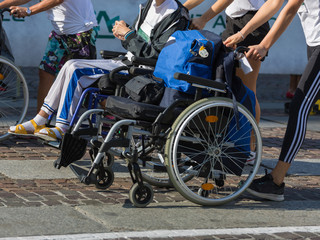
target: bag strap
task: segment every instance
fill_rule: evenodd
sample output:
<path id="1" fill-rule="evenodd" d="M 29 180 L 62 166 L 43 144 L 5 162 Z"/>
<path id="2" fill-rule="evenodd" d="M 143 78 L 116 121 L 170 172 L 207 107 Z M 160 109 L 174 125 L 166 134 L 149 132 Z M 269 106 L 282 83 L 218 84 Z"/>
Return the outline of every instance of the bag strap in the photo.
<path id="1" fill-rule="evenodd" d="M 234 71 L 234 52 L 233 51 L 226 53 L 226 56 L 224 57 L 223 66 L 224 66 L 225 78 L 228 86 L 227 87 L 231 94 L 233 103 L 234 114 L 236 121 L 237 130 L 241 129 L 240 128 L 239 119 L 239 113 L 237 105 L 237 101 L 235 96 L 232 90 L 232 82 Z"/>

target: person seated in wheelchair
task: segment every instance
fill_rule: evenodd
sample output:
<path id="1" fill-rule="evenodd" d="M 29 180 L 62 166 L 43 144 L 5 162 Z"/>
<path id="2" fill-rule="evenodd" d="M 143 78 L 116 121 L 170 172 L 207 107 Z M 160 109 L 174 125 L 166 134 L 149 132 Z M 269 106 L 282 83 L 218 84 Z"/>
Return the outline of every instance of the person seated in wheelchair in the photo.
<path id="1" fill-rule="evenodd" d="M 9 128 L 8 132 L 17 135 L 35 135 L 47 141 L 55 141 L 59 139 L 68 131 L 70 122 L 83 90 L 93 84 L 102 76 L 108 73 L 115 68 L 129 64 L 132 56 L 156 59 L 170 36 L 177 30 L 185 30 L 188 28 L 190 19 L 187 9 L 177 0 L 148 0 L 145 4 L 141 6 L 139 14 L 134 24 L 130 27 L 123 21 L 116 21 L 112 31 L 115 37 L 121 40 L 122 46 L 128 51 L 125 58 L 90 60 L 69 60 L 63 67 L 59 73 L 54 83 L 50 89 L 38 114 L 31 120 Z M 57 110 L 56 124 L 54 128 L 44 127 L 49 116 Z"/>

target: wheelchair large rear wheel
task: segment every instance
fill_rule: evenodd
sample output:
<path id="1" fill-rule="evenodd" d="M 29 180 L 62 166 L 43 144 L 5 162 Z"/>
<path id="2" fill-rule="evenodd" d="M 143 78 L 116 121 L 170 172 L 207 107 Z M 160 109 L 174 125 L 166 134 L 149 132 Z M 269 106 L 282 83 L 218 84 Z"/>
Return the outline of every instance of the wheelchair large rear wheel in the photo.
<path id="1" fill-rule="evenodd" d="M 19 68 L 15 66 L 13 62 L 4 57 L 0 56 L 0 100 L 1 104 L 0 109 L 0 141 L 7 139 L 9 137 L 8 130 L 10 126 L 14 126 L 23 122 L 25 116 L 27 111 L 29 100 L 29 94 L 27 84 L 23 74 Z"/>
<path id="2" fill-rule="evenodd" d="M 187 199 L 197 204 L 211 206 L 224 204 L 234 199 L 244 192 L 246 188 L 250 185 L 260 166 L 262 150 L 262 142 L 260 132 L 255 120 L 251 113 L 242 104 L 237 104 L 238 113 L 238 119 L 235 115 L 233 101 L 227 98 L 209 98 L 200 100 L 191 105 L 181 113 L 174 123 L 171 131 L 168 137 L 165 148 L 165 164 L 171 181 L 179 193 Z M 194 175 L 190 181 L 185 182 L 182 177 L 188 174 Z M 255 157 L 250 156 L 255 153 Z M 248 162 L 251 157 L 252 161 Z"/>

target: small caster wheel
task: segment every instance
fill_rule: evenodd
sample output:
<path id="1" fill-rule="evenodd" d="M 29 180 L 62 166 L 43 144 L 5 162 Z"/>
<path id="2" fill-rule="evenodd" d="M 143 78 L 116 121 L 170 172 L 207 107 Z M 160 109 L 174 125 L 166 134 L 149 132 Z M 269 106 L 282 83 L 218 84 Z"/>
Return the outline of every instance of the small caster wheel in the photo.
<path id="1" fill-rule="evenodd" d="M 54 168 L 59 169 L 61 168 L 61 165 L 57 163 L 59 162 L 56 162 L 59 160 L 55 160 L 53 164 L 54 166 Z"/>
<path id="2" fill-rule="evenodd" d="M 91 182 L 89 177 L 85 176 L 84 175 L 81 179 L 81 182 L 87 185 L 90 185 Z"/>
<path id="3" fill-rule="evenodd" d="M 207 198 L 211 192 L 212 191 L 201 189 L 203 188 L 199 188 L 198 193 L 198 195 L 203 197 Z"/>
<path id="4" fill-rule="evenodd" d="M 224 185 L 225 175 L 222 174 L 218 177 L 220 178 L 214 178 L 215 184 L 219 187 L 223 187 Z"/>
<path id="5" fill-rule="evenodd" d="M 131 188 L 129 192 L 129 198 L 133 205 L 137 207 L 146 207 L 148 204 L 152 202 L 154 193 L 152 187 L 147 183 L 143 183 L 143 185 L 141 188 L 138 183 L 135 183 Z"/>
<path id="6" fill-rule="evenodd" d="M 215 182 L 218 187 L 223 187 L 224 185 L 224 180 L 222 179 L 215 179 Z"/>
<path id="7" fill-rule="evenodd" d="M 96 188 L 101 189 L 106 189 L 110 187 L 114 181 L 114 173 L 111 168 L 107 168 L 107 167 L 103 170 L 97 169 L 96 174 L 96 182 L 95 184 Z"/>

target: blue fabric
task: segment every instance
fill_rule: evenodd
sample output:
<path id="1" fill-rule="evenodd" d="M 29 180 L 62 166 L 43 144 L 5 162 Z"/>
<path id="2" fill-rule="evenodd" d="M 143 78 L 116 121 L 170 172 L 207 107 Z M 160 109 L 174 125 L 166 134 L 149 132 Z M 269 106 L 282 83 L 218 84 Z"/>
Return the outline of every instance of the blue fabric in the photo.
<path id="1" fill-rule="evenodd" d="M 71 105 L 74 94 L 74 92 L 77 86 L 77 84 L 79 80 L 82 76 L 90 76 L 98 74 L 106 74 L 110 71 L 99 68 L 83 68 L 81 69 L 76 69 L 73 74 L 70 80 L 65 97 L 63 105 L 58 121 L 65 124 L 69 124 L 69 122 L 65 121 L 65 122 L 61 119 L 68 119 L 68 115 Z"/>
<path id="2" fill-rule="evenodd" d="M 220 36 L 208 31 L 202 30 L 201 31 L 195 30 L 190 30 L 186 31 L 177 31 L 170 37 L 168 42 L 159 55 L 153 76 L 163 79 L 166 87 L 172 88 L 186 93 L 193 94 L 195 93 L 195 88 L 191 87 L 191 85 L 185 81 L 174 79 L 173 75 L 177 72 L 201 77 L 209 79 L 212 79 L 212 69 L 214 61 L 222 43 Z"/>

